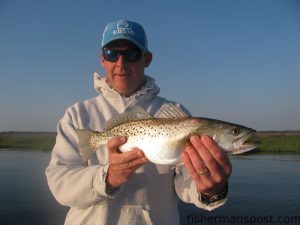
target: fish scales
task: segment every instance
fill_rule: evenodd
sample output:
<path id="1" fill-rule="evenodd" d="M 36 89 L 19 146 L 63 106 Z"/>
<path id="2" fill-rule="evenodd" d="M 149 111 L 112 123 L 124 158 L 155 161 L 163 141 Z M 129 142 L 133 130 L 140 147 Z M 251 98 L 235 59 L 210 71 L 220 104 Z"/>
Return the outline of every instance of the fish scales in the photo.
<path id="1" fill-rule="evenodd" d="M 137 136 L 141 135 L 145 137 L 147 136 L 154 137 L 161 135 L 164 136 L 168 136 L 176 134 L 178 132 L 183 132 L 183 129 L 197 124 L 200 125 L 200 123 L 196 123 L 196 120 L 193 121 L 189 119 L 185 118 L 174 118 L 168 119 L 154 118 L 152 119 L 148 119 L 142 120 L 132 121 L 110 129 L 103 133 L 103 138 L 109 138 L 117 136 Z"/>
<path id="2" fill-rule="evenodd" d="M 102 145 L 106 145 L 111 138 L 118 136 L 127 136 L 127 142 L 118 148 L 123 152 L 129 151 L 135 148 L 140 148 L 151 162 L 158 164 L 169 165 L 176 165 L 180 160 L 181 153 L 185 145 L 189 143 L 189 137 L 194 134 L 199 135 L 208 135 L 213 138 L 216 143 L 224 150 L 233 152 L 234 154 L 249 151 L 255 148 L 254 144 L 245 143 L 246 141 L 255 131 L 251 128 L 223 121 L 213 119 L 197 117 L 181 117 L 179 118 L 150 118 L 127 121 L 123 118 L 115 120 L 113 126 L 109 124 L 107 129 L 102 132 L 83 130 L 78 130 L 80 152 L 84 160 L 88 160 L 95 151 Z"/>

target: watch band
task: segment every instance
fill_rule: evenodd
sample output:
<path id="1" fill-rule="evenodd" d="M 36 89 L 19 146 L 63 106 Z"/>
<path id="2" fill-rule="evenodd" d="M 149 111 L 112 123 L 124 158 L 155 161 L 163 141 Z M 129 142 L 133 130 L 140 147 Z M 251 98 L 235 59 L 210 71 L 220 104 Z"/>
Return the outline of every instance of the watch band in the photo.
<path id="1" fill-rule="evenodd" d="M 210 205 L 215 203 L 221 200 L 225 199 L 228 193 L 228 182 L 227 182 L 224 187 L 220 192 L 213 196 L 209 196 L 202 193 L 200 193 L 201 198 L 201 202 L 205 205 Z"/>

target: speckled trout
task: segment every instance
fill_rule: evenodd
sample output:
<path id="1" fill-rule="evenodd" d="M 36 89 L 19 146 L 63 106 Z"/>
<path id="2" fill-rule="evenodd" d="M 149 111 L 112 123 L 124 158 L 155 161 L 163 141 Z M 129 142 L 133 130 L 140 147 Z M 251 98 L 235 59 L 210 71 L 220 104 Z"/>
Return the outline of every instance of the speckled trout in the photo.
<path id="1" fill-rule="evenodd" d="M 109 140 L 117 136 L 127 136 L 127 142 L 119 147 L 121 152 L 131 151 L 134 148 L 140 148 L 144 153 L 148 160 L 156 164 L 167 165 L 176 165 L 180 163 L 180 155 L 184 148 L 189 142 L 189 138 L 193 135 L 209 135 L 223 150 L 237 154 L 249 151 L 257 146 L 253 143 L 247 143 L 248 139 L 256 130 L 240 125 L 214 119 L 198 117 L 190 117 L 184 116 L 168 118 L 154 118 L 141 108 L 137 109 L 120 115 L 105 124 L 104 131 L 100 132 L 88 130 L 77 130 L 79 142 L 80 153 L 85 161 L 91 158 L 92 154 L 99 149 L 101 145 L 106 145 Z"/>

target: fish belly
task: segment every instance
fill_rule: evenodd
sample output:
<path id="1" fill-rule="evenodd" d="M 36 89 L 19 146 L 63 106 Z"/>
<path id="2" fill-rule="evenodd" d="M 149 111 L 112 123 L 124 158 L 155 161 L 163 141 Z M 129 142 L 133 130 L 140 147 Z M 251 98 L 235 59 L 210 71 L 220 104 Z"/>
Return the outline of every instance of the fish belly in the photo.
<path id="1" fill-rule="evenodd" d="M 142 150 L 149 161 L 156 164 L 165 165 L 175 165 L 179 163 L 180 161 L 180 157 L 182 150 L 182 145 L 180 145 L 179 141 L 175 139 L 167 139 L 163 137 L 149 137 L 145 138 L 139 137 L 129 137 L 126 143 L 119 148 L 123 152 L 129 151 L 133 149 L 134 148 L 138 148 Z"/>

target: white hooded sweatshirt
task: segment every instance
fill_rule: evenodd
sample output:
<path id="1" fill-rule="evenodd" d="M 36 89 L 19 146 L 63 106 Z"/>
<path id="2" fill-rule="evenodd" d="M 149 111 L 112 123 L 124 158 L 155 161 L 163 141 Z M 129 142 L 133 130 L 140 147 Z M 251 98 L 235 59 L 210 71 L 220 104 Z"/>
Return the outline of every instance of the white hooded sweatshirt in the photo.
<path id="1" fill-rule="evenodd" d="M 140 106 L 153 116 L 163 104 L 169 103 L 176 104 L 158 96 L 159 89 L 151 77 L 146 76 L 147 82 L 143 88 L 129 97 L 124 97 L 107 85 L 105 78 L 95 73 L 94 78 L 95 89 L 100 93 L 97 97 L 75 104 L 67 109 L 65 114 L 58 124 L 57 131 L 56 143 L 53 149 L 50 163 L 46 170 L 46 175 L 51 192 L 59 203 L 70 208 L 65 221 L 65 225 L 140 225 L 179 225 L 179 215 L 177 206 L 179 197 L 184 202 L 192 203 L 198 207 L 210 210 L 225 204 L 226 198 L 216 204 L 207 206 L 202 203 L 194 182 L 191 178 L 186 176 L 185 166 L 175 171 L 169 166 L 156 165 L 149 162 L 137 170 L 128 182 L 113 192 L 107 190 L 105 181 L 108 168 L 108 151 L 106 147 L 97 151 L 89 161 L 85 163 L 79 153 L 76 129 L 88 129 L 98 131 L 103 131 L 103 126 L 106 121 L 119 114 Z"/>

